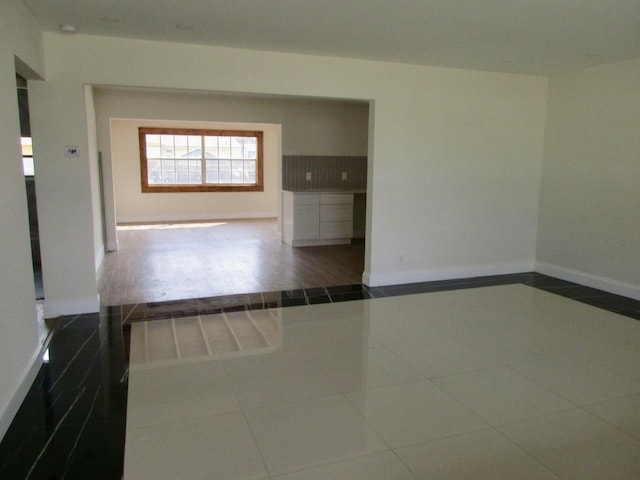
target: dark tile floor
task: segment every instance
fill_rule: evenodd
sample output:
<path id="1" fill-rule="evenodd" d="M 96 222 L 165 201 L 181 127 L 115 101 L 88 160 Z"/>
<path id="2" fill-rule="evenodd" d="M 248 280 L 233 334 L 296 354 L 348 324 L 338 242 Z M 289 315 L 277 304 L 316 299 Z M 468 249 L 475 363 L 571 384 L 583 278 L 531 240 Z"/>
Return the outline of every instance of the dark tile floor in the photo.
<path id="1" fill-rule="evenodd" d="M 120 479 L 122 475 L 127 391 L 127 359 L 121 318 L 112 312 L 107 315 L 95 314 L 61 318 L 50 341 L 39 372 L 0 446 L 0 479 Z"/>
<path id="2" fill-rule="evenodd" d="M 521 283 L 571 298 L 640 320 L 640 302 L 536 273 L 517 274 L 369 288 L 364 285 L 347 285 L 196 299 L 190 300 L 104 307 L 99 313 L 60 318 L 48 346 L 48 353 L 28 394 L 0 445 L 0 479 L 98 479 L 121 480 L 123 470 L 128 377 L 128 344 L 131 322 L 246 309 L 259 309 L 344 301 L 506 284 Z"/>

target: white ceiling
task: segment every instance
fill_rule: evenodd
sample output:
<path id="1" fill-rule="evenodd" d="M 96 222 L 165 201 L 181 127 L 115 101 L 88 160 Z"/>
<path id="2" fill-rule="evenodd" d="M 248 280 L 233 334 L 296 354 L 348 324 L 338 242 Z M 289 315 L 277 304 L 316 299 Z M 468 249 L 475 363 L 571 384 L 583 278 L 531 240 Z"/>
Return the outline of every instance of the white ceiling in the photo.
<path id="1" fill-rule="evenodd" d="M 640 0 L 101 0 L 22 0 L 45 30 L 58 31 L 63 22 L 73 23 L 79 33 L 331 56 L 541 75 L 550 75 L 640 56 Z"/>

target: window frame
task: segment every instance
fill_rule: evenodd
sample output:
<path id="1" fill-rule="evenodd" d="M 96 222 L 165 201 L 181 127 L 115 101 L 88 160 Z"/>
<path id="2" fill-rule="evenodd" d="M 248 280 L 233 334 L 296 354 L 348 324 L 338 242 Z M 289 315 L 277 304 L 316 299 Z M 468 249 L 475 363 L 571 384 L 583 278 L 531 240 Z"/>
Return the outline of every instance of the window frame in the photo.
<path id="1" fill-rule="evenodd" d="M 138 127 L 140 157 L 141 189 L 142 193 L 171 193 L 194 192 L 264 192 L 264 184 L 263 131 L 202 129 L 190 128 L 144 127 Z M 182 135 L 205 136 L 252 137 L 257 138 L 256 157 L 256 184 L 221 183 L 217 184 L 208 183 L 196 184 L 149 184 L 148 177 L 148 161 L 146 153 L 146 134 L 157 135 Z"/>
<path id="2" fill-rule="evenodd" d="M 21 137 L 21 148 L 22 160 L 23 172 L 25 177 L 35 177 L 35 166 L 34 161 L 32 141 L 32 137 Z M 30 160 L 30 172 L 32 171 L 34 173 L 27 173 L 25 166 L 25 160 Z M 30 150 L 30 154 L 29 155 L 28 150 Z M 28 142 L 24 141 L 28 140 Z"/>

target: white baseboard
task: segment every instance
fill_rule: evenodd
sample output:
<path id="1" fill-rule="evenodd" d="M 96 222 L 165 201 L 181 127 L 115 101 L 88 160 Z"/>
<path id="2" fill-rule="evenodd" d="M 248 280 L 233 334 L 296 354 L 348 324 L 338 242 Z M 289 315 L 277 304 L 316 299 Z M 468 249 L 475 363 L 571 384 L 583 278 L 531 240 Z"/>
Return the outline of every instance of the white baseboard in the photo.
<path id="1" fill-rule="evenodd" d="M 640 286 L 593 274 L 554 265 L 542 262 L 536 262 L 535 267 L 536 272 L 597 289 L 638 300 L 640 300 Z"/>
<path id="2" fill-rule="evenodd" d="M 141 223 L 164 222 L 202 221 L 230 220 L 235 219 L 270 218 L 277 218 L 279 213 L 275 212 L 265 212 L 261 213 L 249 212 L 223 213 L 178 214 L 141 215 L 131 216 L 120 216 L 116 219 L 117 224 L 126 223 Z"/>
<path id="3" fill-rule="evenodd" d="M 14 393 L 6 404 L 2 409 L 0 413 L 0 441 L 4 437 L 12 421 L 19 409 L 33 383 L 38 372 L 41 366 L 41 360 L 42 350 L 41 345 L 38 345 L 23 373 Z"/>
<path id="4" fill-rule="evenodd" d="M 391 285 L 465 278 L 531 272 L 534 268 L 534 262 L 524 262 L 522 263 L 454 267 L 412 271 L 405 271 L 374 273 L 367 271 L 363 272 L 363 284 L 374 287 L 378 286 Z"/>
<path id="5" fill-rule="evenodd" d="M 72 315 L 98 312 L 100 309 L 100 303 L 98 294 L 80 298 L 69 298 L 56 300 L 52 300 L 45 298 L 44 303 L 44 314 L 45 318 L 54 318 L 63 315 Z"/>

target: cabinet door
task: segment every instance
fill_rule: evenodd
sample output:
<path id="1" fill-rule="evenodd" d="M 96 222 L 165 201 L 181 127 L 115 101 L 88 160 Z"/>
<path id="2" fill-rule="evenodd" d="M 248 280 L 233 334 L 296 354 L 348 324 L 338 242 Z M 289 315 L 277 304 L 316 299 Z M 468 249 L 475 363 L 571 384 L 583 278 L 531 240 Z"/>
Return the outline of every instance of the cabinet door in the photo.
<path id="1" fill-rule="evenodd" d="M 324 205 L 324 204 L 320 206 L 320 221 L 324 222 L 343 221 L 341 222 L 347 221 L 351 222 L 353 219 L 353 207 L 351 204 L 347 205 Z"/>
<path id="2" fill-rule="evenodd" d="M 347 221 L 345 222 L 324 222 L 320 224 L 320 239 L 350 239 L 353 235 L 353 225 L 351 221 Z"/>
<path id="3" fill-rule="evenodd" d="M 310 240 L 319 238 L 319 205 L 295 205 L 294 207 L 294 240 Z"/>
<path id="4" fill-rule="evenodd" d="M 346 204 L 353 205 L 353 194 L 330 194 L 326 193 L 320 195 L 320 204 Z"/>

